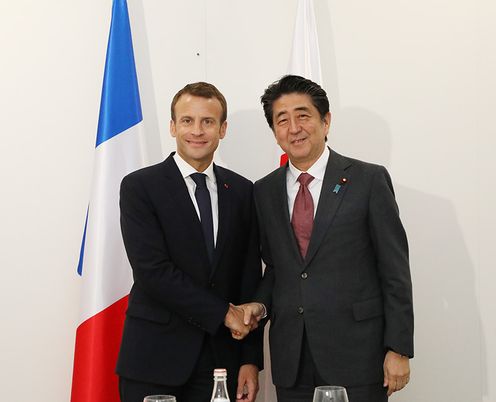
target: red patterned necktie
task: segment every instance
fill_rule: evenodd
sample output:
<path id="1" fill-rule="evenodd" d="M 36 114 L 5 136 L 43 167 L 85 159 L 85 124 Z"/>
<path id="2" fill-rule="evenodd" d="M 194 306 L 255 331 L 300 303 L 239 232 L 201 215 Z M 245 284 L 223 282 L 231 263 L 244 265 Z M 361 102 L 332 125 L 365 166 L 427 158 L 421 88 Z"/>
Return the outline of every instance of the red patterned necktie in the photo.
<path id="1" fill-rule="evenodd" d="M 297 240 L 301 255 L 305 258 L 307 251 L 313 226 L 314 214 L 314 206 L 312 196 L 308 189 L 308 184 L 315 178 L 307 173 L 301 173 L 298 179 L 300 186 L 294 202 L 293 212 L 291 221 L 295 236 Z"/>

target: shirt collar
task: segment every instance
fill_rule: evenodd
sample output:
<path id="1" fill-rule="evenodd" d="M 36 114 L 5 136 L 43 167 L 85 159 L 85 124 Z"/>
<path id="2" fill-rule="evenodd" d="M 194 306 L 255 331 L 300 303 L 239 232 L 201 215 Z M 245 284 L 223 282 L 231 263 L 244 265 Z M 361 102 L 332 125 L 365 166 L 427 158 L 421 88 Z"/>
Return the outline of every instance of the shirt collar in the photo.
<path id="1" fill-rule="evenodd" d="M 189 164 L 176 152 L 173 156 L 174 160 L 176 163 L 183 178 L 185 179 L 194 173 L 198 171 Z M 200 172 L 205 174 L 209 179 L 212 183 L 216 184 L 216 178 L 214 173 L 213 164 L 213 160 L 204 172 Z"/>
<path id="2" fill-rule="evenodd" d="M 323 153 L 317 160 L 305 173 L 308 173 L 316 179 L 323 181 L 327 165 L 330 155 L 330 149 L 326 146 Z M 297 168 L 289 161 L 289 165 L 288 174 L 291 179 L 291 183 L 296 183 L 299 176 L 304 171 L 301 171 Z"/>

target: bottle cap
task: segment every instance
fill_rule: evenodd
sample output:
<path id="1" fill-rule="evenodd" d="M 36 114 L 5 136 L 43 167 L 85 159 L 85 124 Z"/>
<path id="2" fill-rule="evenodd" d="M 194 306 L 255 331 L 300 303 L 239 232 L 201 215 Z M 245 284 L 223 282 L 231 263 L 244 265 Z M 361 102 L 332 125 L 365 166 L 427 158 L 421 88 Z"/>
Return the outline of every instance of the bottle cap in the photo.
<path id="1" fill-rule="evenodd" d="M 217 368 L 215 369 L 214 370 L 214 377 L 219 376 L 227 376 L 227 370 L 224 368 Z"/>

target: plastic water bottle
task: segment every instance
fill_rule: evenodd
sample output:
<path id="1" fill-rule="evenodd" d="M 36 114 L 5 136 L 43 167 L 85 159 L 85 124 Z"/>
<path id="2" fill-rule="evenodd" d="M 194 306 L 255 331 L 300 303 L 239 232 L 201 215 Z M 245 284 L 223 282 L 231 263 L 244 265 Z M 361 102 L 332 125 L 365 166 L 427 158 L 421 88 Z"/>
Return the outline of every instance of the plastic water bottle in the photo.
<path id="1" fill-rule="evenodd" d="M 212 395 L 211 402 L 230 402 L 230 401 L 227 389 L 227 369 L 214 369 L 214 385 Z"/>

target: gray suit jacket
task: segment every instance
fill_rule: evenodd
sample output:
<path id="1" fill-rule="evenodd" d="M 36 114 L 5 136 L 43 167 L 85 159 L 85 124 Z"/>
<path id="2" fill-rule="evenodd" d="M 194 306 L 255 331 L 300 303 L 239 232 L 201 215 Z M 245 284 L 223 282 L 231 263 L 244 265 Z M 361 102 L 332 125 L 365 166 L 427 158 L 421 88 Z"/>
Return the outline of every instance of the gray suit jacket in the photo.
<path id="1" fill-rule="evenodd" d="M 342 156 L 331 150 L 315 218 L 313 230 L 306 259 L 302 258 L 291 226 L 287 203 L 286 178 L 287 165 L 282 167 L 255 183 L 254 194 L 261 234 L 262 253 L 266 268 L 256 299 L 267 306 L 271 323 L 270 330 L 270 345 L 273 382 L 278 386 L 291 387 L 296 379 L 304 329 L 313 358 L 320 375 L 330 384 L 352 386 L 382 382 L 384 355 L 390 349 L 413 358 L 413 315 L 411 281 L 409 268 L 407 239 L 399 215 L 389 174 L 384 167 L 367 163 Z"/>

